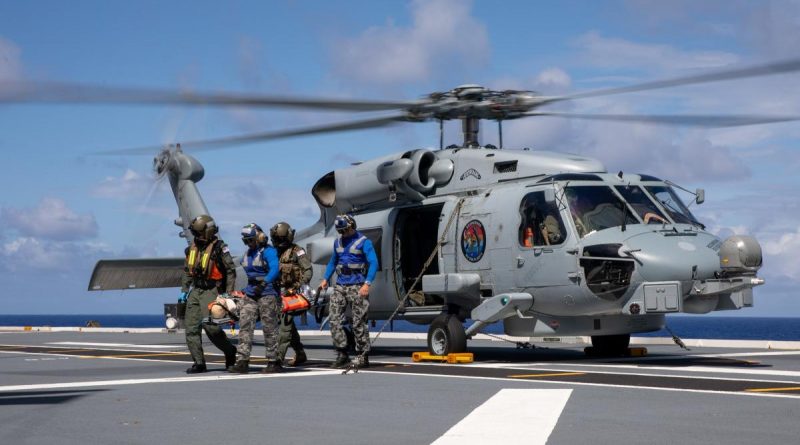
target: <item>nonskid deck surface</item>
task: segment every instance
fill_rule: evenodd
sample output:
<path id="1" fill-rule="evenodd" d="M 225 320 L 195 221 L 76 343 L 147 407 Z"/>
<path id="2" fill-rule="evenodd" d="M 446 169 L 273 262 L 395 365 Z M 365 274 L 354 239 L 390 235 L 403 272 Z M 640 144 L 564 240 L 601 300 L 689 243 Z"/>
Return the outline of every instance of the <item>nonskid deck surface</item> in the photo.
<path id="1" fill-rule="evenodd" d="M 753 348 L 693 348 L 689 352 L 672 345 L 648 345 L 648 356 L 624 358 L 588 358 L 583 352 L 584 345 L 557 345 L 525 350 L 503 342 L 476 340 L 469 342 L 476 363 L 459 365 L 412 363 L 410 353 L 426 349 L 423 340 L 379 338 L 370 357 L 372 367 L 344 376 L 328 367 L 334 356 L 327 336 L 304 336 L 310 362 L 274 376 L 256 372 L 263 363 L 263 344 L 259 341 L 253 349 L 252 374 L 234 375 L 223 371 L 224 359 L 210 343 L 205 344 L 210 373 L 188 376 L 183 371 L 192 363 L 180 333 L 123 334 L 117 333 L 32 332 L 0 334 L 0 433 L 7 443 L 81 442 L 124 443 L 250 440 L 271 443 L 481 443 L 501 441 L 508 443 L 627 443 L 687 441 L 693 443 L 792 443 L 800 428 L 793 420 L 800 411 L 800 351 Z"/>

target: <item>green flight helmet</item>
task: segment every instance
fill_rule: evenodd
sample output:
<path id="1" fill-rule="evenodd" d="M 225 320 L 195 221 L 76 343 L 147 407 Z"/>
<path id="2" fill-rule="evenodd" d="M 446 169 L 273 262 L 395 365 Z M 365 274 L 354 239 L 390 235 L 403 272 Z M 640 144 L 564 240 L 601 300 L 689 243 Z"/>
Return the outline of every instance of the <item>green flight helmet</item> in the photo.
<path id="1" fill-rule="evenodd" d="M 200 215 L 195 217 L 190 224 L 189 228 L 192 234 L 198 242 L 203 243 L 210 241 L 215 236 L 218 231 L 218 228 L 211 216 L 207 215 Z"/>
<path id="2" fill-rule="evenodd" d="M 284 247 L 289 245 L 293 243 L 295 231 L 288 223 L 284 222 L 279 222 L 273 226 L 270 230 L 270 237 L 274 245 Z"/>

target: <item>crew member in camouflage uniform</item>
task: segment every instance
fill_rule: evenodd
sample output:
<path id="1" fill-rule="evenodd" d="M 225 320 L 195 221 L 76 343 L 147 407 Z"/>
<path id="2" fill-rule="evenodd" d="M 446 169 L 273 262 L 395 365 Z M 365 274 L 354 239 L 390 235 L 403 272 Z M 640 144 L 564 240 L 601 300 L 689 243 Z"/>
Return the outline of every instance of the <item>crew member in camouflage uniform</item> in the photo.
<path id="1" fill-rule="evenodd" d="M 335 270 L 337 274 L 336 284 L 330 302 L 330 320 L 333 343 L 338 355 L 332 368 L 345 368 L 350 362 L 347 351 L 347 340 L 343 325 L 346 308 L 350 304 L 352 313 L 352 324 L 358 358 L 357 367 L 369 367 L 368 354 L 370 345 L 367 318 L 369 306 L 369 289 L 378 269 L 378 260 L 371 241 L 356 230 L 356 221 L 349 215 L 337 215 L 334 225 L 340 236 L 334 242 L 334 250 L 320 287 L 325 289 Z"/>
<path id="2" fill-rule="evenodd" d="M 192 243 L 186 250 L 185 272 L 182 281 L 182 292 L 180 301 L 186 301 L 185 328 L 186 344 L 195 363 L 185 371 L 190 374 L 206 372 L 207 370 L 202 346 L 201 327 L 215 346 L 225 353 L 226 367 L 234 363 L 236 350 L 219 325 L 203 322 L 209 315 L 208 304 L 215 300 L 221 291 L 227 293 L 234 291 L 236 273 L 235 266 L 226 244 L 217 237 L 218 227 L 209 215 L 201 215 L 194 218 L 189 227 L 193 237 Z"/>
<path id="3" fill-rule="evenodd" d="M 283 295 L 290 295 L 299 292 L 301 286 L 309 283 L 313 275 L 312 265 L 305 251 L 293 242 L 295 231 L 287 222 L 279 222 L 270 229 L 270 236 L 272 243 L 278 251 L 280 266 L 280 284 Z M 290 346 L 295 352 L 294 358 L 289 361 L 287 365 L 294 366 L 307 362 L 307 357 L 296 326 L 293 315 L 283 314 L 280 321 L 278 348 L 278 357 L 282 363 Z"/>
<path id="4" fill-rule="evenodd" d="M 257 224 L 251 223 L 242 228 L 242 240 L 249 247 L 241 259 L 241 265 L 248 276 L 248 284 L 245 289 L 239 310 L 239 323 L 240 327 L 235 365 L 228 368 L 230 373 L 248 373 L 254 330 L 257 321 L 260 316 L 264 337 L 267 363 L 261 372 L 268 373 L 281 372 L 282 368 L 277 356 L 278 321 L 281 314 L 278 289 L 275 282 L 279 274 L 279 264 L 276 250 L 268 244 L 267 236 Z"/>

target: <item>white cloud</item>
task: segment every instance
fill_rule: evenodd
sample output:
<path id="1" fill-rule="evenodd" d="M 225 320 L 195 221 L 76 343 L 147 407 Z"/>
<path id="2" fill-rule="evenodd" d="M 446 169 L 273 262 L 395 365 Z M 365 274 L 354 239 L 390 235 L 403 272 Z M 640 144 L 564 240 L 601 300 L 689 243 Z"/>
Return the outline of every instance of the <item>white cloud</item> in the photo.
<path id="1" fill-rule="evenodd" d="M 93 214 L 79 215 L 69 208 L 63 200 L 56 198 L 43 198 L 37 207 L 30 209 L 2 208 L 0 212 L 0 219 L 7 228 L 14 230 L 24 237 L 33 237 L 61 241 L 77 240 L 97 237 L 98 225 Z"/>
<path id="2" fill-rule="evenodd" d="M 332 55 L 335 69 L 340 76 L 348 80 L 371 84 L 394 84 L 428 80 L 445 67 L 449 70 L 485 64 L 489 57 L 490 48 L 486 26 L 471 16 L 471 3 L 457 0 L 437 0 L 425 1 L 419 0 L 412 3 L 412 24 L 407 27 L 396 26 L 391 20 L 383 26 L 371 27 L 355 38 L 337 42 Z"/>
<path id="3" fill-rule="evenodd" d="M 689 69 L 705 69 L 721 67 L 734 64 L 739 61 L 739 57 L 733 53 L 718 51 L 682 51 L 670 45 L 662 44 L 645 44 L 619 38 L 605 37 L 596 32 L 589 32 L 575 40 L 575 46 L 581 51 L 585 61 L 594 65 L 603 67 L 624 68 L 633 68 L 659 72 Z"/>
<path id="4" fill-rule="evenodd" d="M 3 244 L 0 248 L 0 269 L 14 272 L 37 271 L 54 271 L 59 273 L 68 274 L 76 270 L 83 269 L 90 266 L 93 262 L 101 257 L 107 257 L 112 255 L 110 248 L 102 243 L 45 241 L 32 237 L 19 237 Z"/>
<path id="5" fill-rule="evenodd" d="M 22 64 L 20 58 L 21 51 L 19 47 L 11 41 L 0 37 L 0 81 L 17 81 L 21 79 L 22 75 Z"/>
<path id="6" fill-rule="evenodd" d="M 99 184 L 93 188 L 92 195 L 97 197 L 119 199 L 129 199 L 133 197 L 142 197 L 146 195 L 149 189 L 153 187 L 154 181 L 152 178 L 140 174 L 133 170 L 128 168 L 120 177 L 108 176 Z"/>

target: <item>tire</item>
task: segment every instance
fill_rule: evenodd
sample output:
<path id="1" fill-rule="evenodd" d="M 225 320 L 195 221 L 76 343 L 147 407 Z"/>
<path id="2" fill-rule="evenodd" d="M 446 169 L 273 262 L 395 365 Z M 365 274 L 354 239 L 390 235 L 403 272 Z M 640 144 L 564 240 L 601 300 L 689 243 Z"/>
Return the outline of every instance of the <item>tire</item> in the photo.
<path id="1" fill-rule="evenodd" d="M 627 352 L 630 342 L 630 334 L 621 334 L 617 335 L 592 336 L 592 343 L 596 355 L 605 356 L 619 356 L 623 355 Z"/>
<path id="2" fill-rule="evenodd" d="M 428 352 L 434 355 L 446 355 L 452 353 L 462 352 L 466 351 L 466 336 L 463 325 L 455 315 L 441 314 L 435 318 L 429 327 L 427 338 Z"/>

